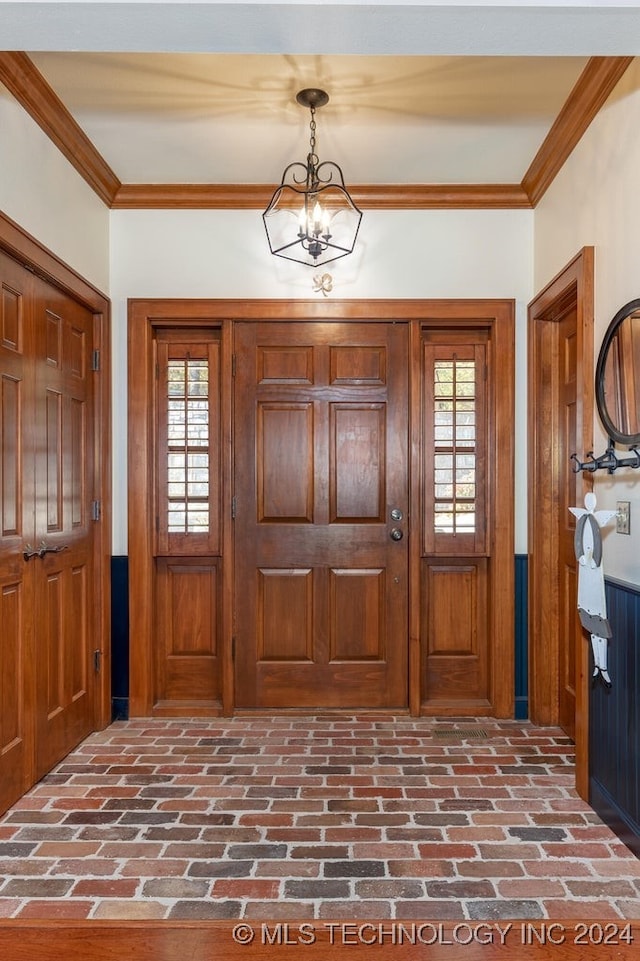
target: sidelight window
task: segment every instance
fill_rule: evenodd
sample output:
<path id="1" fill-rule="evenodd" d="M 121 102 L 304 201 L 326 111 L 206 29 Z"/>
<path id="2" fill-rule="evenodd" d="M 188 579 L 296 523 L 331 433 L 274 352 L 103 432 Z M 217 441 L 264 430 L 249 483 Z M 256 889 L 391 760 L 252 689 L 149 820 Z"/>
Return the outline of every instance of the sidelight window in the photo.
<path id="1" fill-rule="evenodd" d="M 424 495 L 423 532 L 425 553 L 466 554 L 481 553 L 485 550 L 486 512 L 486 478 L 485 473 L 487 436 L 486 423 L 486 339 L 483 331 L 470 330 L 457 336 L 433 331 L 424 334 L 423 386 L 424 394 Z"/>
<path id="2" fill-rule="evenodd" d="M 475 360 L 460 360 L 455 356 L 450 360 L 436 361 L 434 365 L 434 406 L 433 410 L 434 428 L 434 527 L 437 532 L 456 534 L 475 531 L 476 503 L 476 384 L 477 376 Z"/>
<path id="3" fill-rule="evenodd" d="M 156 465 L 158 551 L 162 554 L 216 553 L 219 539 L 219 438 L 220 424 L 219 341 L 197 332 L 166 331 L 159 333 L 157 347 L 157 386 L 158 448 Z"/>
<path id="4" fill-rule="evenodd" d="M 169 533 L 194 533 L 209 532 L 209 374 L 207 358 L 184 359 L 168 361 L 167 394 L 168 435 L 167 440 L 167 517 Z"/>

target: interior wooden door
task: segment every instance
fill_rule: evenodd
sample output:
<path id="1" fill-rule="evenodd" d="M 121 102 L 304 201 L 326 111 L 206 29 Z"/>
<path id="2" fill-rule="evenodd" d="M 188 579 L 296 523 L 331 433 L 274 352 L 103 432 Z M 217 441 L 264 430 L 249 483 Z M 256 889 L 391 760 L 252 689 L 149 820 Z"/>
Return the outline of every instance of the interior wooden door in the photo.
<path id="1" fill-rule="evenodd" d="M 558 662 L 558 704 L 560 725 L 572 739 L 575 735 L 577 664 L 576 653 L 583 642 L 582 630 L 577 613 L 577 570 L 574 543 L 576 518 L 568 509 L 573 506 L 582 506 L 581 480 L 571 469 L 571 455 L 579 446 L 576 435 L 577 375 L 577 315 L 574 303 L 555 327 L 557 339 L 558 397 L 558 427 L 556 439 L 556 455 L 564 469 L 559 478 L 558 503 L 559 553 L 560 572 L 558 606 L 559 641 Z"/>
<path id="2" fill-rule="evenodd" d="M 589 798 L 589 645 L 576 625 L 577 638 L 571 623 L 576 605 L 572 521 L 567 507 L 582 504 L 593 478 L 586 473 L 572 474 L 570 456 L 575 451 L 580 457 L 593 448 L 593 398 L 594 249 L 586 247 L 538 294 L 528 307 L 529 427 L 528 471 L 535 496 L 529 497 L 528 622 L 529 663 L 529 709 L 532 722 L 543 725 L 563 724 L 573 735 L 576 746 L 576 788 L 583 799 Z M 564 706 L 560 706 L 561 690 L 567 695 Z"/>
<path id="3" fill-rule="evenodd" d="M 408 616 L 408 398 L 408 331 L 403 323 L 236 323 L 235 350 L 235 701 L 240 708 L 407 708 Z"/>
<path id="4" fill-rule="evenodd" d="M 30 783 L 33 730 L 33 580 L 23 556 L 24 544 L 34 538 L 33 519 L 33 473 L 30 453 L 32 449 L 32 425 L 25 413 L 31 406 L 31 381 L 32 327 L 28 313 L 26 288 L 31 276 L 19 265 L 0 251 L 0 285 L 2 297 L 0 305 L 0 637 L 0 810 L 4 810 L 26 790 Z"/>
<path id="5" fill-rule="evenodd" d="M 35 371 L 34 421 L 35 531 L 33 547 L 39 553 L 29 562 L 34 579 L 36 706 L 36 776 L 41 776 L 94 728 L 94 706 L 96 633 L 94 623 L 94 595 L 92 495 L 94 490 L 94 433 L 93 402 L 95 374 L 92 370 L 93 336 L 93 314 L 65 293 L 35 277 L 34 318 L 37 363 Z"/>

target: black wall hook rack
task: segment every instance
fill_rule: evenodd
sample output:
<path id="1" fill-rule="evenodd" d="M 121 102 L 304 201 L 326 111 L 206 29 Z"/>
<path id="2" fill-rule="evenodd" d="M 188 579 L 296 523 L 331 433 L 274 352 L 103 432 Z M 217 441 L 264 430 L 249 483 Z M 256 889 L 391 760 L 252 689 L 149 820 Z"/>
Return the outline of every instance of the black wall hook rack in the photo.
<path id="1" fill-rule="evenodd" d="M 577 454 L 573 453 L 570 459 L 575 463 L 572 469 L 575 474 L 581 471 L 593 473 L 599 470 L 605 470 L 612 475 L 618 468 L 627 467 L 634 469 L 640 469 L 640 451 L 635 445 L 629 449 L 630 457 L 618 457 L 612 444 L 599 457 L 594 457 L 592 450 L 585 455 L 587 459 L 583 462 L 578 459 Z"/>

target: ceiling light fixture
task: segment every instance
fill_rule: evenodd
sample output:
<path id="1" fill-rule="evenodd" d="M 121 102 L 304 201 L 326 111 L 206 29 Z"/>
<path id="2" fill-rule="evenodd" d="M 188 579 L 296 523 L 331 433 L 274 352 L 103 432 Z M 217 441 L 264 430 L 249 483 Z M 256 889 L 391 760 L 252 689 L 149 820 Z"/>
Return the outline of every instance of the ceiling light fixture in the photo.
<path id="1" fill-rule="evenodd" d="M 276 189 L 267 208 L 262 215 L 272 255 L 316 267 L 353 253 L 362 215 L 346 190 L 341 167 L 330 161 L 320 162 L 316 151 L 316 108 L 328 104 L 329 98 L 325 91 L 309 87 L 299 92 L 296 98 L 298 103 L 310 109 L 310 146 L 306 163 L 294 162 L 285 167 L 280 185 Z"/>

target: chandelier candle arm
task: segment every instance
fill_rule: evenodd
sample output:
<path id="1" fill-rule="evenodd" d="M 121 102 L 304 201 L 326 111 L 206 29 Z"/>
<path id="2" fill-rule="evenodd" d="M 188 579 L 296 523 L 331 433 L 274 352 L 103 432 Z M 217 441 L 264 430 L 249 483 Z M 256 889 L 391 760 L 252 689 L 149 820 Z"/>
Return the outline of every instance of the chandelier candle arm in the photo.
<path id="1" fill-rule="evenodd" d="M 316 107 L 325 105 L 330 100 L 326 92 L 315 88 L 308 88 L 299 92 L 296 101 L 310 109 L 310 143 L 306 163 L 293 162 L 285 168 L 280 185 L 276 188 L 269 204 L 262 216 L 270 248 L 272 254 L 310 266 L 316 267 L 350 254 L 354 248 L 362 216 L 346 189 L 341 168 L 332 161 L 320 162 L 316 150 Z"/>

